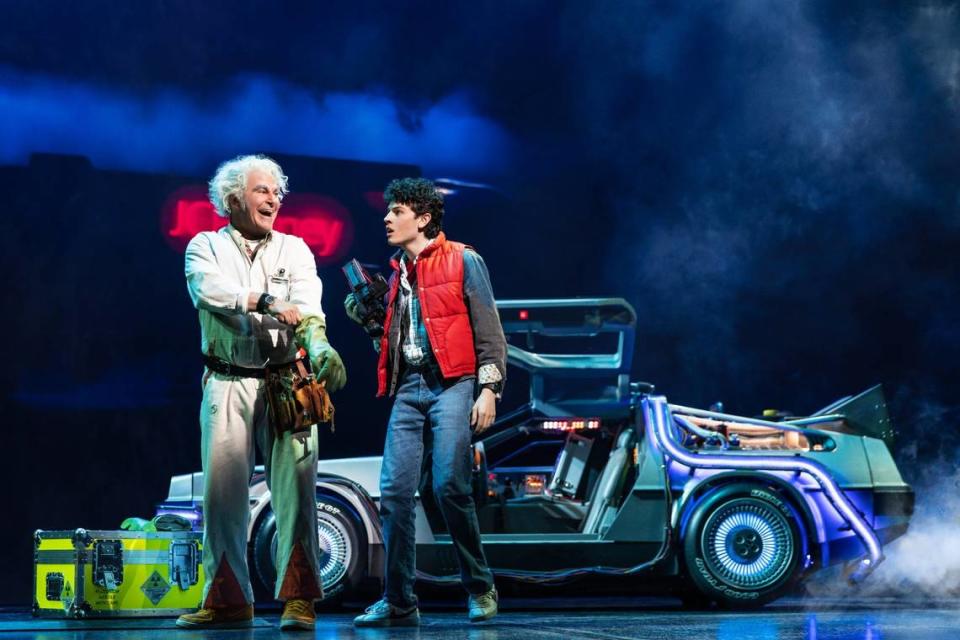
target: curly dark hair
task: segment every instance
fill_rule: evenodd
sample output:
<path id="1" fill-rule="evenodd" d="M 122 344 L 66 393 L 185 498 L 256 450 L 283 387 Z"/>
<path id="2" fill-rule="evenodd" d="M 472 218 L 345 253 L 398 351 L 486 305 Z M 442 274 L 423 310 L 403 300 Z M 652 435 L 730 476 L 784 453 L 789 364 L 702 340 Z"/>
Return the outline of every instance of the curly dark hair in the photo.
<path id="1" fill-rule="evenodd" d="M 424 233 L 427 238 L 435 238 L 442 229 L 442 219 L 444 212 L 444 201 L 442 195 L 432 181 L 424 178 L 404 178 L 391 181 L 384 190 L 384 199 L 388 205 L 393 202 L 409 206 L 418 217 L 429 212 L 431 216 L 431 220 L 425 228 Z"/>

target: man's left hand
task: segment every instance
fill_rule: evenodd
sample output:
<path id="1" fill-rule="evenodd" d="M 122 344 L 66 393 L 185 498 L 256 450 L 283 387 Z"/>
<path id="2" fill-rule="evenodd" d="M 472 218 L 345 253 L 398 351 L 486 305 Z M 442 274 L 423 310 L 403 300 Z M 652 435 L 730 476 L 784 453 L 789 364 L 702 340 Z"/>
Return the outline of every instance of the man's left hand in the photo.
<path id="1" fill-rule="evenodd" d="M 305 317 L 297 326 L 296 331 L 297 342 L 306 348 L 314 372 L 318 381 L 326 382 L 326 390 L 332 393 L 344 387 L 346 383 L 346 374 L 344 365 L 339 355 L 327 340 L 325 320 L 321 317 L 313 315 Z"/>
<path id="2" fill-rule="evenodd" d="M 496 397 L 492 390 L 485 388 L 480 393 L 472 408 L 470 424 L 475 434 L 480 434 L 492 425 L 496 417 Z"/>

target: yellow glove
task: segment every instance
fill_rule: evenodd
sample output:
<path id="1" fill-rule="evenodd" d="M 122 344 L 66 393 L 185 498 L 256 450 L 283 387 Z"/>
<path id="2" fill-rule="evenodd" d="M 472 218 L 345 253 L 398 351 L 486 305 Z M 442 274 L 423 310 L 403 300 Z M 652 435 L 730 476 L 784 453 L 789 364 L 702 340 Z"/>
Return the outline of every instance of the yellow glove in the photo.
<path id="1" fill-rule="evenodd" d="M 326 383 L 326 389 L 332 393 L 344 387 L 347 379 L 344 365 L 339 355 L 327 340 L 325 320 L 316 315 L 308 315 L 303 318 L 296 329 L 297 342 L 307 350 L 311 365 L 318 381 Z"/>

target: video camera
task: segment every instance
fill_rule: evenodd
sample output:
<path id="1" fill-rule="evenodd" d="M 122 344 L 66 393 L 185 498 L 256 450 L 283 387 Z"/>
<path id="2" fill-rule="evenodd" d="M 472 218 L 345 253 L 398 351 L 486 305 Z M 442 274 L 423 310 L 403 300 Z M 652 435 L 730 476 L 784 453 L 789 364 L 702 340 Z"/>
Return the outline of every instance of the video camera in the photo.
<path id="1" fill-rule="evenodd" d="M 353 259 L 344 265 L 342 269 L 352 293 L 357 302 L 357 311 L 361 319 L 363 328 L 371 338 L 380 338 L 384 331 L 383 325 L 386 315 L 383 299 L 388 290 L 388 285 L 381 274 L 377 273 L 372 277 L 357 260 Z"/>

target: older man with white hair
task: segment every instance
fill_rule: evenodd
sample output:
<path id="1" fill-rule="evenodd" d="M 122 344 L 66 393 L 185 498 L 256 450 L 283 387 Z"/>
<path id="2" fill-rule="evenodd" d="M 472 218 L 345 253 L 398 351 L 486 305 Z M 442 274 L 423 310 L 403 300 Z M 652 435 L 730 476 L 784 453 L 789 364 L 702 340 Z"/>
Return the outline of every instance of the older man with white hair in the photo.
<path id="1" fill-rule="evenodd" d="M 322 597 L 315 503 L 315 479 L 317 455 L 317 424 L 287 431 L 276 425 L 275 397 L 267 398 L 269 381 L 299 381 L 310 367 L 329 392 L 343 387 L 347 378 L 340 357 L 325 338 L 325 316 L 321 308 L 322 287 L 312 253 L 302 239 L 272 230 L 289 183 L 278 164 L 265 156 L 242 156 L 221 165 L 210 182 L 210 198 L 219 215 L 229 218 L 229 224 L 215 232 L 202 232 L 192 239 L 186 250 L 186 278 L 190 296 L 199 313 L 205 368 L 200 416 L 202 465 L 204 473 L 204 537 L 203 560 L 205 583 L 200 611 L 179 617 L 176 625 L 186 628 L 218 628 L 251 626 L 253 618 L 253 596 L 247 563 L 247 535 L 249 520 L 248 485 L 253 469 L 255 441 L 264 459 L 278 530 L 276 598 L 284 602 L 281 629 L 313 629 L 315 620 L 314 601 Z"/>

